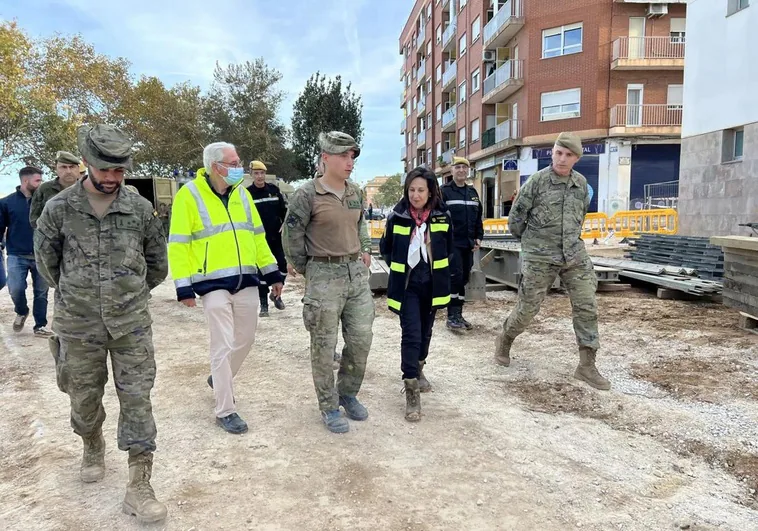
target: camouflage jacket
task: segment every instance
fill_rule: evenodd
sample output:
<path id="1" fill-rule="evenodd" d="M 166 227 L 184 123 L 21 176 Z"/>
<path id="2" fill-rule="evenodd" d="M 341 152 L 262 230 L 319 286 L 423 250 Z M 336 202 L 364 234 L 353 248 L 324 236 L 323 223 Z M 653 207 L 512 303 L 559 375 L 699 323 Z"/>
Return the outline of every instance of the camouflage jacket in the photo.
<path id="1" fill-rule="evenodd" d="M 32 196 L 30 207 L 30 221 L 32 228 L 36 228 L 36 222 L 41 215 L 45 205 L 48 201 L 63 190 L 58 178 L 42 183 Z"/>
<path id="2" fill-rule="evenodd" d="M 302 185 L 293 195 L 290 201 L 283 230 L 283 247 L 287 261 L 300 273 L 304 273 L 309 256 L 314 256 L 313 251 L 307 243 L 317 240 L 327 240 L 335 236 L 328 234 L 319 234 L 310 227 L 313 213 L 313 205 L 317 195 L 326 193 L 315 178 Z M 368 228 L 363 215 L 364 206 L 362 193 L 359 186 L 351 181 L 347 181 L 347 186 L 342 200 L 343 204 L 347 202 L 350 209 L 358 209 L 356 232 L 359 240 L 356 244 L 356 250 L 360 252 L 371 252 L 371 240 L 368 234 Z M 354 208 L 352 204 L 353 200 L 357 203 Z"/>
<path id="3" fill-rule="evenodd" d="M 34 245 L 37 269 L 56 290 L 53 329 L 62 338 L 101 341 L 109 335 L 116 339 L 152 323 L 148 308 L 149 292 L 166 278 L 168 270 L 166 242 L 161 221 L 147 200 L 138 195 L 121 190 L 102 220 L 98 219 L 91 207 L 81 180 L 52 198 L 38 220 L 34 236 Z"/>
<path id="4" fill-rule="evenodd" d="M 589 199 L 587 181 L 580 173 L 573 171 L 567 179 L 559 177 L 552 171 L 552 167 L 547 167 L 531 176 L 519 191 L 508 218 L 509 231 L 521 241 L 523 259 L 559 264 L 571 263 L 584 257 L 586 252 L 585 246 L 581 236 L 584 218 L 589 206 Z"/>

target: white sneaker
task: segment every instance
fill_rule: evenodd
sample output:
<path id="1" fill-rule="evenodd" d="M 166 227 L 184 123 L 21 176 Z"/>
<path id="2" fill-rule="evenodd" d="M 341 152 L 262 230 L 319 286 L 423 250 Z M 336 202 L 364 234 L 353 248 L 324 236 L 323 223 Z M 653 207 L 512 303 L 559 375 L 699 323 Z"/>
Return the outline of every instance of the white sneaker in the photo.
<path id="1" fill-rule="evenodd" d="M 38 327 L 40 328 L 35 328 L 33 332 L 35 336 L 48 338 L 54 335 L 54 333 L 45 327 Z"/>

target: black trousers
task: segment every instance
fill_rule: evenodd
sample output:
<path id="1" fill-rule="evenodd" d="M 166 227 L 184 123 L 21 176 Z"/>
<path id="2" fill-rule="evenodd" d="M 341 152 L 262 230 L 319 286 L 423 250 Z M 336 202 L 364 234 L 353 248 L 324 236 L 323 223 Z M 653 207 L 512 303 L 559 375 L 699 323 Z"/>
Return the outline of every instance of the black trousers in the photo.
<path id="1" fill-rule="evenodd" d="M 419 361 L 425 361 L 428 355 L 436 311 L 432 309 L 432 278 L 430 269 L 428 264 L 422 261 L 409 273 L 409 278 L 401 310 L 400 319 L 402 331 L 401 348 L 401 367 L 403 379 L 415 379 L 419 377 Z"/>
<path id="2" fill-rule="evenodd" d="M 278 268 L 281 274 L 286 278 L 287 272 L 287 265 L 284 253 L 280 234 L 277 233 L 276 236 L 269 238 L 267 234 L 267 242 L 272 253 L 277 263 Z M 259 297 L 262 301 L 266 300 L 268 294 L 270 289 L 261 278 L 261 282 L 258 287 L 259 289 Z"/>
<path id="3" fill-rule="evenodd" d="M 452 256 L 452 263 L 450 264 L 451 278 L 451 307 L 459 306 L 463 306 L 465 299 L 465 286 L 468 282 L 473 264 L 473 251 L 469 248 L 463 248 L 455 247 Z"/>

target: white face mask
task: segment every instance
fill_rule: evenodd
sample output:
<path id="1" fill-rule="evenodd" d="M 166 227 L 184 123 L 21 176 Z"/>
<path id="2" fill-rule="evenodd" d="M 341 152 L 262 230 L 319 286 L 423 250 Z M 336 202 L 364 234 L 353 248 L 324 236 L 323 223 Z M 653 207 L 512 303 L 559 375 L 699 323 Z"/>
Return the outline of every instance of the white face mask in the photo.
<path id="1" fill-rule="evenodd" d="M 224 180 L 228 185 L 233 186 L 241 182 L 244 178 L 244 169 L 240 167 L 237 168 L 233 167 L 227 169 L 227 176 L 224 177 Z"/>

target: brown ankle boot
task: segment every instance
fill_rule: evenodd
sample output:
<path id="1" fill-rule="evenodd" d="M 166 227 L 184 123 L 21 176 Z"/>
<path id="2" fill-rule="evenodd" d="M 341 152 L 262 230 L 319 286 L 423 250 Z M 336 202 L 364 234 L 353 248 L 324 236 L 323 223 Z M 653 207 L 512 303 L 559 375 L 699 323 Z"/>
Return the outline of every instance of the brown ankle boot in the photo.
<path id="1" fill-rule="evenodd" d="M 425 361 L 419 361 L 419 376 L 418 380 L 419 386 L 419 390 L 423 393 L 432 391 L 432 387 L 430 383 L 425 376 L 423 370 L 425 365 Z"/>
<path id="2" fill-rule="evenodd" d="M 495 360 L 497 364 L 507 367 L 510 365 L 510 350 L 513 342 L 512 338 L 506 336 L 504 332 L 502 332 L 496 337 L 495 344 Z"/>
<path id="3" fill-rule="evenodd" d="M 156 500 L 155 494 L 150 484 L 152 470 L 153 454 L 148 452 L 135 456 L 129 455 L 129 482 L 127 486 L 125 498 L 122 507 L 124 513 L 135 516 L 139 524 L 152 523 L 164 520 L 167 515 L 167 507 L 163 504 Z"/>
<path id="4" fill-rule="evenodd" d="M 419 382 L 418 379 L 405 379 L 404 382 L 405 387 L 404 389 L 406 397 L 406 408 L 405 419 L 410 422 L 418 422 L 421 417 L 421 408 Z"/>
<path id="5" fill-rule="evenodd" d="M 83 482 L 88 483 L 96 482 L 103 479 L 105 474 L 105 465 L 104 461 L 105 447 L 105 441 L 101 431 L 92 437 L 87 438 L 83 438 L 83 456 L 80 471 L 80 477 Z"/>
<path id="6" fill-rule="evenodd" d="M 580 355 L 580 362 L 575 371 L 574 377 L 587 383 L 598 390 L 610 390 L 610 382 L 599 373 L 595 365 L 596 351 L 587 347 L 580 347 L 579 351 Z"/>

